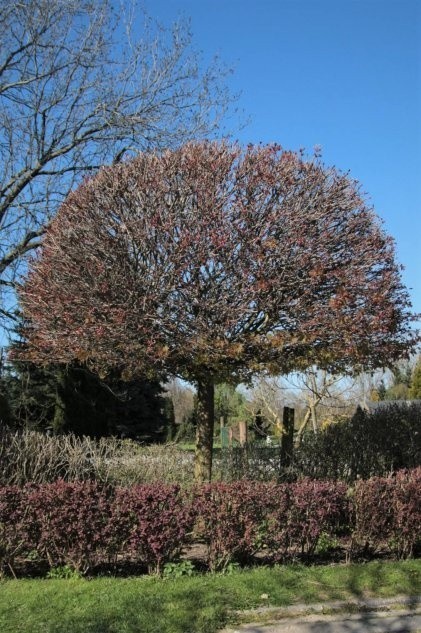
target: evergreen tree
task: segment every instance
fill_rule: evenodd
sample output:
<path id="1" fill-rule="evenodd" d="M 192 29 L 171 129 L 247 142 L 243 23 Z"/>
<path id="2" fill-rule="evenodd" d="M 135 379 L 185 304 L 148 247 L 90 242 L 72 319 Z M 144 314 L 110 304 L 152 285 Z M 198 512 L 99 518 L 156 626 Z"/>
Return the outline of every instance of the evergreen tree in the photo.
<path id="1" fill-rule="evenodd" d="M 411 386 L 409 392 L 409 398 L 413 400 L 421 399 L 421 356 L 420 356 L 413 370 L 412 375 Z"/>
<path id="2" fill-rule="evenodd" d="M 380 382 L 378 387 L 376 391 L 378 396 L 378 400 L 382 401 L 386 399 L 387 395 L 387 389 L 385 385 L 383 378 Z"/>
<path id="3" fill-rule="evenodd" d="M 385 400 L 407 400 L 409 397 L 409 392 L 412 372 L 409 363 L 399 363 L 393 367 L 392 371 L 393 379 L 392 383 L 386 391 Z"/>
<path id="4" fill-rule="evenodd" d="M 144 442 L 163 442 L 167 437 L 168 431 L 167 427 L 173 423 L 173 418 L 159 381 L 134 380 L 127 382 L 111 377 L 104 381 L 81 364 L 63 365 L 53 365 L 41 367 L 29 362 L 14 361 L 4 366 L 0 378 L 0 420 L 10 426 L 47 430 L 56 433 L 72 432 L 78 435 L 86 435 L 97 437 L 112 435 L 134 438 Z M 15 348 L 26 344 L 21 341 L 12 343 Z"/>
<path id="5" fill-rule="evenodd" d="M 235 388 L 232 384 L 222 383 L 215 386 L 215 420 L 218 424 L 221 418 L 224 418 L 224 424 L 236 423 L 242 420 L 247 420 L 250 416 L 246 409 L 246 399 L 244 395 Z"/>

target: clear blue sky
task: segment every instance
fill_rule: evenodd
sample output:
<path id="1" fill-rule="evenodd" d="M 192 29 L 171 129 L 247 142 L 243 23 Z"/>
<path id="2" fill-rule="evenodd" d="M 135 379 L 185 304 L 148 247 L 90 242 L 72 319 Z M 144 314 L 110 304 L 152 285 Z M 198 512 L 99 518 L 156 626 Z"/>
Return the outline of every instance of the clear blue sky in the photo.
<path id="1" fill-rule="evenodd" d="M 228 82 L 233 91 L 242 92 L 239 104 L 250 117 L 250 124 L 236 135 L 241 142 L 277 142 L 289 149 L 322 147 L 325 162 L 351 172 L 362 184 L 378 214 L 384 221 L 385 230 L 395 238 L 398 260 L 406 267 L 402 277 L 410 290 L 414 311 L 421 313 L 421 0 L 145 0 L 150 14 L 167 24 L 180 16 L 190 17 L 195 45 L 208 60 L 216 53 L 236 70 Z"/>

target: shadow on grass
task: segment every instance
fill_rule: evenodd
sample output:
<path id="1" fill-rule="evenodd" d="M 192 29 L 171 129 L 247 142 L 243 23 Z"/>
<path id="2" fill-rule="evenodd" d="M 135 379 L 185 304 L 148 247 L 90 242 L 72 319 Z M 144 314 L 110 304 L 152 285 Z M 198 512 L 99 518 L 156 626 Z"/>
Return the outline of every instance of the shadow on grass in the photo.
<path id="1" fill-rule="evenodd" d="M 114 609 L 110 604 L 107 608 L 100 604 L 88 612 L 80 613 L 61 613 L 60 621 L 43 629 L 44 633 L 209 633 L 223 627 L 225 620 L 223 610 L 208 603 L 200 589 L 190 590 L 187 596 L 181 592 L 172 596 L 170 600 L 162 598 L 157 584 L 155 595 L 121 597 Z"/>
<path id="2" fill-rule="evenodd" d="M 8 581 L 2 584 L 0 591 L 0 629 L 12 633 L 211 633 L 224 627 L 233 612 L 263 606 L 285 606 L 290 604 L 324 602 L 354 598 L 387 597 L 399 594 L 409 596 L 421 593 L 421 566 L 418 560 L 402 563 L 369 563 L 365 565 L 350 565 L 305 567 L 301 565 L 252 569 L 226 576 L 209 574 L 195 577 L 164 581 L 149 578 L 99 578 L 92 580 L 42 580 Z M 367 613 L 364 631 L 369 631 L 372 623 Z M 331 633 L 325 624 L 323 633 Z M 322 629 L 314 628 L 310 633 L 317 633 Z"/>

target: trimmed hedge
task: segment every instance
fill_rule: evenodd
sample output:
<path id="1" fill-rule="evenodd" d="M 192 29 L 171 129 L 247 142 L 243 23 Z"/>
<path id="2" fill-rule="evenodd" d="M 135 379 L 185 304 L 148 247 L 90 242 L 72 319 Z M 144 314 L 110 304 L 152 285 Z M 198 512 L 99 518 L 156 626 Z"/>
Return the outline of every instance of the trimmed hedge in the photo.
<path id="1" fill-rule="evenodd" d="M 68 483 L 60 480 L 51 484 L 40 485 L 35 487 L 28 486 L 23 489 L 23 500 L 26 505 L 26 518 L 31 528 L 28 549 L 35 550 L 41 559 L 47 561 L 51 568 L 66 565 L 81 572 L 85 572 L 102 559 L 104 548 L 104 534 L 109 522 L 111 512 L 113 492 L 111 488 L 92 482 L 78 482 Z"/>
<path id="2" fill-rule="evenodd" d="M 412 469 L 421 466 L 421 403 L 417 401 L 406 404 L 382 403 L 384 405 L 370 413 L 360 409 L 348 420 L 329 425 L 315 434 L 311 431 L 305 433 L 301 442 L 294 449 L 292 462 L 286 466 L 283 462 L 282 448 L 278 443 L 270 446 L 251 443 L 246 447 L 237 446 L 223 449 L 215 461 L 215 469 L 224 481 L 234 481 L 242 479 L 260 481 L 295 481 L 305 477 L 322 480 L 340 480 L 350 484 L 360 479 L 367 479 L 371 477 L 387 477 L 392 473 L 402 469 Z"/>
<path id="3" fill-rule="evenodd" d="M 321 534 L 333 538 L 345 530 L 349 523 L 350 509 L 347 494 L 347 487 L 342 482 L 326 482 L 306 479 L 299 482 L 278 486 L 281 492 L 279 499 L 281 503 L 274 503 L 269 515 L 268 548 L 273 551 L 274 556 L 277 560 L 286 558 L 287 554 L 298 553 L 313 557 Z"/>
<path id="4" fill-rule="evenodd" d="M 359 479 L 367 479 L 374 476 L 383 477 L 402 469 L 412 469 L 421 466 L 421 402 L 387 404 L 369 413 L 359 408 L 351 419 L 328 426 L 317 434 L 310 432 L 304 436 L 302 444 L 296 449 L 294 457 L 294 470 L 300 476 L 306 476 L 319 479 L 338 479 L 351 483 Z"/>
<path id="5" fill-rule="evenodd" d="M 276 497 L 276 486 L 241 481 L 234 484 L 217 483 L 204 485 L 194 490 L 194 504 L 196 515 L 196 525 L 195 536 L 206 544 L 207 552 L 207 564 L 212 571 L 224 569 L 231 562 L 245 563 L 261 548 L 261 534 L 267 508 L 268 488 L 271 487 Z"/>
<path id="6" fill-rule="evenodd" d="M 115 561 L 121 555 L 129 556 L 133 560 L 141 563 L 147 567 L 150 572 L 160 573 L 164 564 L 178 557 L 187 540 L 187 535 L 193 524 L 193 512 L 185 497 L 181 495 L 179 486 L 173 485 L 139 485 L 128 488 L 120 488 L 116 489 L 111 509 L 109 522 L 104 534 L 104 542 Z"/>
<path id="7" fill-rule="evenodd" d="M 278 561 L 295 554 L 314 555 L 321 533 L 334 538 L 349 522 L 349 503 L 346 486 L 339 482 L 326 482 L 303 480 L 293 484 L 256 483 L 242 481 L 230 484 L 210 484 L 197 489 L 195 496 L 195 506 L 197 514 L 196 529 L 196 536 L 207 544 L 207 563 L 211 570 L 221 570 L 231 562 L 243 563 L 248 561 L 259 551 L 264 551 L 273 560 Z"/>
<path id="8" fill-rule="evenodd" d="M 421 467 L 410 471 L 400 471 L 392 478 L 373 478 L 369 480 L 358 482 L 353 497 L 354 518 L 355 526 L 354 536 L 356 540 L 376 550 L 386 542 L 389 551 L 399 558 L 412 556 L 416 547 L 421 543 Z"/>
<path id="9" fill-rule="evenodd" d="M 232 562 L 245 563 L 260 551 L 267 559 L 280 560 L 299 554 L 312 558 L 323 535 L 324 542 L 334 542 L 338 536 L 345 537 L 348 549 L 366 546 L 376 552 L 380 547 L 401 558 L 413 555 L 420 544 L 421 504 L 421 467 L 410 471 L 400 471 L 392 478 L 375 478 L 359 482 L 353 491 L 341 483 L 305 479 L 291 484 L 260 483 L 243 481 L 231 484 L 216 483 L 194 488 L 187 493 L 175 485 L 139 485 L 128 488 L 116 488 L 95 482 L 66 482 L 61 480 L 51 484 L 29 484 L 23 487 L 11 486 L 0 488 L 0 566 L 14 571 L 16 557 L 35 556 L 52 568 L 64 565 L 84 573 L 99 564 L 121 561 L 134 562 L 153 572 L 161 573 L 164 563 L 177 560 L 183 549 L 193 540 L 205 543 L 208 568 L 214 571 L 224 569 Z"/>

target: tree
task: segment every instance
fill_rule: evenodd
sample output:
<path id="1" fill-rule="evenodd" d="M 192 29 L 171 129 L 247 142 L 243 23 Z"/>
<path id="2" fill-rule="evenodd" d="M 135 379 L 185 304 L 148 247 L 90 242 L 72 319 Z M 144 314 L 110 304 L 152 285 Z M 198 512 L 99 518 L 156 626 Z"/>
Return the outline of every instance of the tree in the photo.
<path id="1" fill-rule="evenodd" d="M 414 363 L 413 359 L 406 361 L 401 361 L 392 365 L 385 373 L 386 379 L 386 384 L 383 376 L 372 390 L 370 396 L 371 400 L 378 401 L 391 400 L 389 401 L 408 400 L 410 397 L 410 390 Z"/>
<path id="2" fill-rule="evenodd" d="M 281 436 L 283 431 L 283 410 L 287 403 L 290 404 L 290 394 L 287 388 L 283 385 L 278 377 L 259 376 L 257 380 L 253 382 L 253 387 L 248 405 L 248 407 L 255 420 L 256 431 L 260 438 L 266 435 L 272 435 Z"/>
<path id="3" fill-rule="evenodd" d="M 250 418 L 250 414 L 247 408 L 247 404 L 245 396 L 233 385 L 226 383 L 216 384 L 214 397 L 215 401 L 215 421 L 219 423 L 222 417 L 225 425 L 231 423 L 231 422 L 236 423 L 242 420 L 245 421 Z"/>
<path id="4" fill-rule="evenodd" d="M 177 23 L 170 30 L 154 23 L 140 8 L 136 0 L 123 0 L 117 5 L 111 0 L 24 0 L 14 3 L 1 0 L 0 5 L 0 28 L 2 35 L 0 58 L 0 263 L 1 316 L 14 316 L 13 290 L 17 276 L 25 270 L 22 263 L 29 252 L 38 247 L 46 226 L 64 199 L 86 173 L 92 173 L 105 163 L 116 162 L 140 149 L 171 147 L 189 139 L 205 137 L 216 130 L 233 101 L 223 83 L 228 71 L 216 60 L 206 69 L 200 70 L 200 58 L 193 49 L 188 23 Z"/>
<path id="5" fill-rule="evenodd" d="M 195 473 L 198 480 L 211 478 L 214 408 L 214 385 L 223 381 L 240 382 L 263 370 L 281 375 L 315 365 L 336 372 L 381 366 L 407 353 L 418 339 L 411 329 L 410 301 L 395 260 L 393 244 L 360 194 L 356 182 L 334 168 L 326 168 L 317 157 L 309 159 L 274 145 L 241 147 L 227 142 L 188 143 L 173 151 L 143 153 L 130 161 L 107 167 L 70 194 L 47 231 L 41 253 L 34 262 L 21 294 L 22 308 L 30 325 L 26 333 L 30 348 L 26 358 L 42 362 L 83 362 L 100 372 L 121 371 L 123 377 L 165 371 L 196 383 L 198 400 Z"/>
<path id="6" fill-rule="evenodd" d="M 421 355 L 417 361 L 413 369 L 410 388 L 409 393 L 409 398 L 413 400 L 421 399 Z"/>
<path id="7" fill-rule="evenodd" d="M 353 382 L 341 375 L 333 375 L 324 370 L 319 370 L 315 367 L 311 367 L 298 376 L 295 384 L 300 387 L 300 394 L 306 402 L 306 411 L 297 433 L 297 439 L 301 440 L 304 432 L 309 422 L 311 422 L 313 433 L 317 433 L 321 425 L 328 423 L 333 420 L 337 420 L 349 413 L 355 408 L 351 402 L 354 398 L 353 390 L 354 386 Z"/>
<path id="8" fill-rule="evenodd" d="M 144 442 L 159 442 L 165 440 L 172 424 L 171 408 L 168 404 L 159 381 L 147 381 L 139 379 L 124 382 L 118 376 L 110 375 L 106 380 L 102 380 L 87 368 L 79 363 L 64 364 L 50 364 L 44 367 L 28 362 L 6 362 L 0 375 L 0 418 L 11 426 L 37 429 L 57 433 L 73 433 L 80 436 L 102 437 L 112 435 L 135 438 Z M 12 348 L 18 351 L 25 345 L 24 341 L 15 341 Z M 1 409 L 1 402 L 5 403 L 6 409 Z"/>
<path id="9" fill-rule="evenodd" d="M 167 393 L 167 397 L 172 401 L 174 412 L 174 421 L 176 426 L 179 427 L 189 419 L 194 409 L 194 391 L 189 386 L 184 384 L 180 380 L 174 379 L 164 386 Z"/>

